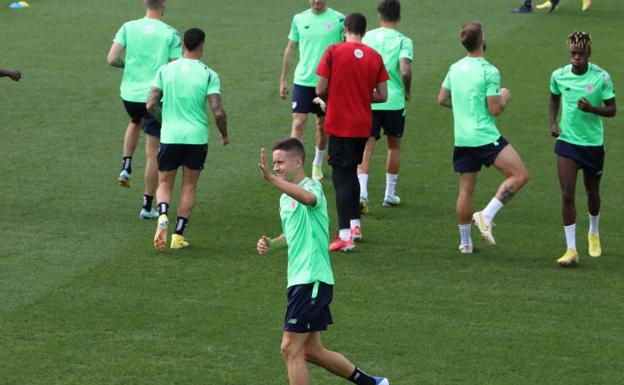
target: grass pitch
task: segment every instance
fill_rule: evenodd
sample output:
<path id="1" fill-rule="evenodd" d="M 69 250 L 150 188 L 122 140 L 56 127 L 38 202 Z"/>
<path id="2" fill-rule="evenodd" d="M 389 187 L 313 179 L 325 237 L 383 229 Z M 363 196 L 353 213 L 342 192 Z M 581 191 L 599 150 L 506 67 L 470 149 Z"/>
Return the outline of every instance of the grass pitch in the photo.
<path id="1" fill-rule="evenodd" d="M 126 191 L 114 184 L 120 164 L 123 131 L 128 121 L 117 94 L 121 72 L 106 65 L 105 57 L 114 34 L 123 21 L 143 15 L 142 1 L 32 0 L 30 9 L 0 9 L 2 67 L 22 69 L 21 83 L 0 79 L 2 196 L 0 263 L 0 383 L 8 385 L 39 384 L 287 384 L 279 347 L 285 302 L 285 253 L 257 256 L 254 247 L 258 236 L 279 234 L 278 193 L 263 181 L 256 168 L 260 149 L 290 132 L 290 104 L 278 98 L 279 68 L 292 15 L 308 7 L 306 1 L 212 1 L 170 0 L 165 21 L 181 31 L 196 25 L 208 33 L 205 62 L 220 74 L 233 143 L 221 148 L 211 122 L 212 141 L 193 216 L 186 233 L 193 246 L 188 250 L 155 254 L 151 244 L 155 223 L 137 220 L 142 189 L 142 150 L 137 151 L 132 189 Z M 409 104 L 398 191 L 403 203 L 400 209 L 382 209 L 385 155 L 381 144 L 374 158 L 369 187 L 372 213 L 363 220 L 364 241 L 354 254 L 332 256 L 337 284 L 332 308 L 336 322 L 323 337 L 327 347 L 340 351 L 370 373 L 387 375 L 393 384 L 616 384 L 624 382 L 623 292 L 624 250 L 622 210 L 623 115 L 606 121 L 606 167 L 602 187 L 603 204 L 601 226 L 604 256 L 595 260 L 586 255 L 587 216 L 581 183 L 577 192 L 579 268 L 563 270 L 553 262 L 564 251 L 559 192 L 547 114 L 549 73 L 567 63 L 565 37 L 574 30 L 587 30 L 594 38 L 592 61 L 609 71 L 619 92 L 623 81 L 621 24 L 624 14 L 619 0 L 596 1 L 590 12 L 582 14 L 579 2 L 563 1 L 555 14 L 512 15 L 508 11 L 521 0 L 491 1 L 404 1 L 402 31 L 415 41 L 413 100 Z M 448 66 L 464 54 L 456 36 L 462 22 L 471 18 L 483 21 L 488 45 L 488 59 L 501 70 L 503 85 L 510 88 L 514 98 L 497 125 L 523 157 L 532 177 L 528 186 L 497 217 L 497 247 L 483 247 L 472 229 L 477 252 L 471 256 L 459 255 L 454 206 L 457 183 L 451 167 L 452 113 L 437 106 L 436 96 Z M 343 12 L 360 11 L 368 15 L 370 28 L 376 27 L 375 1 L 331 0 L 328 5 Z M 481 173 L 474 204 L 478 209 L 490 199 L 501 178 L 493 169 Z M 339 384 L 344 382 L 319 369 L 312 369 L 313 384 Z M 333 232 L 336 223 L 331 184 L 326 182 Z M 308 152 L 312 153 L 313 133 L 311 124 L 306 137 Z"/>

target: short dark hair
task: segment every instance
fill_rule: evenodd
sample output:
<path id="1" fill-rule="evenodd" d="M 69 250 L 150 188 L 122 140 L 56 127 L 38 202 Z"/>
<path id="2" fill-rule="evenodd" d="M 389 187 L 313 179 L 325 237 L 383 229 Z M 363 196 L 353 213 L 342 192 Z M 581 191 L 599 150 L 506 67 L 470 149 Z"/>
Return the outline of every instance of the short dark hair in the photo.
<path id="1" fill-rule="evenodd" d="M 474 52 L 479 46 L 479 44 L 482 40 L 482 28 L 481 24 L 477 21 L 468 21 L 464 23 L 460 32 L 460 39 L 462 44 L 468 52 Z"/>
<path id="2" fill-rule="evenodd" d="M 184 32 L 184 45 L 189 51 L 193 51 L 197 49 L 205 40 L 205 33 L 201 29 L 197 28 L 191 28 Z"/>
<path id="3" fill-rule="evenodd" d="M 378 13 L 380 14 L 383 20 L 390 22 L 395 22 L 400 20 L 401 14 L 401 5 L 399 0 L 382 0 L 377 8 Z"/>
<path id="4" fill-rule="evenodd" d="M 292 137 L 288 137 L 277 141 L 272 145 L 271 150 L 273 151 L 280 150 L 284 151 L 288 153 L 293 153 L 294 155 L 302 158 L 302 162 L 305 163 L 305 150 L 302 143 L 296 138 Z"/>
<path id="5" fill-rule="evenodd" d="M 592 39 L 589 33 L 583 32 L 573 32 L 568 36 L 567 43 L 568 48 L 570 49 L 574 48 L 585 49 L 587 50 L 588 54 L 591 54 Z"/>
<path id="6" fill-rule="evenodd" d="M 364 36 L 366 30 L 366 26 L 367 22 L 365 17 L 363 14 L 355 12 L 348 15 L 344 21 L 344 25 L 348 32 Z"/>
<path id="7" fill-rule="evenodd" d="M 162 1 L 163 0 L 147 0 L 146 3 L 146 7 L 150 9 L 159 9 L 161 5 Z"/>

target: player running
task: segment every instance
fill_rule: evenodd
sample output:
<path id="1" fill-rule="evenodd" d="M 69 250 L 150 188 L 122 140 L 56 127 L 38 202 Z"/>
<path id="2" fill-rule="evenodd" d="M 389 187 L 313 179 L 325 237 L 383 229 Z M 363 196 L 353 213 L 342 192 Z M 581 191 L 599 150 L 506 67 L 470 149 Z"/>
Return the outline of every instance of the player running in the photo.
<path id="1" fill-rule="evenodd" d="M 325 113 L 318 103 L 314 101 L 316 97 L 315 88 L 318 78 L 315 72 L 320 59 L 328 46 L 335 44 L 344 40 L 343 30 L 344 14 L 327 7 L 327 0 L 310 0 L 310 9 L 302 12 L 293 17 L 287 45 L 284 53 L 279 92 L 282 99 L 286 99 L 289 92 L 286 76 L 290 59 L 294 50 L 298 45 L 299 59 L 294 75 L 292 94 L 292 127 L 291 136 L 296 138 L 303 142 L 304 133 L 309 113 L 316 114 L 316 140 L 315 155 L 312 165 L 312 178 L 319 180 L 323 178 L 322 165 L 327 143 L 327 135 L 325 131 Z"/>
<path id="2" fill-rule="evenodd" d="M 400 146 L 405 124 L 405 102 L 410 99 L 411 79 L 412 75 L 411 66 L 413 55 L 413 41 L 396 30 L 401 20 L 401 5 L 399 0 L 382 0 L 377 8 L 381 27 L 367 32 L 362 39 L 363 43 L 374 49 L 381 55 L 390 78 L 387 83 L 388 93 L 388 100 L 384 103 L 372 104 L 373 118 L 371 134 L 366 144 L 362 162 L 358 167 L 358 176 L 360 188 L 360 210 L 364 214 L 369 213 L 368 200 L 368 184 L 370 164 L 377 140 L 381 139 L 381 128 L 387 137 L 386 184 L 383 206 L 397 206 L 400 202 L 400 198 L 395 194 L 400 162 Z"/>
<path id="3" fill-rule="evenodd" d="M 158 212 L 158 223 L 154 241 L 155 248 L 160 251 L 166 247 L 168 228 L 168 210 L 177 170 L 181 166 L 183 170 L 180 196 L 177 211 L 176 233 L 172 236 L 170 248 L 175 249 L 187 248 L 190 244 L 182 235 L 191 216 L 195 200 L 197 183 L 204 165 L 208 149 L 208 119 L 206 109 L 208 104 L 214 114 L 217 127 L 221 135 L 222 145 L 230 143 L 227 131 L 227 119 L 222 103 L 219 77 L 215 72 L 200 61 L 203 55 L 205 35 L 201 29 L 191 28 L 184 33 L 184 54 L 182 58 L 161 67 L 156 75 L 147 104 L 148 111 L 157 119 L 162 121 L 161 142 L 158 155 L 159 183 L 157 192 Z"/>
<path id="4" fill-rule="evenodd" d="M 604 161 L 604 129 L 601 117 L 614 117 L 616 113 L 614 86 L 608 73 L 590 61 L 592 41 L 590 35 L 584 32 L 575 32 L 569 35 L 567 42 L 571 63 L 554 71 L 551 77 L 550 86 L 551 95 L 549 109 L 552 136 L 557 137 L 554 150 L 557 155 L 557 165 L 562 195 L 562 213 L 567 249 L 565 253 L 557 262 L 562 266 L 570 266 L 578 263 L 578 255 L 576 247 L 576 220 L 575 191 L 578 169 L 583 170 L 585 188 L 588 199 L 589 223 L 588 240 L 590 257 L 599 257 L 602 253 L 598 229 L 601 200 L 599 190 Z M 557 123 L 557 117 L 561 109 L 561 121 Z"/>
<path id="5" fill-rule="evenodd" d="M 473 246 L 470 232 L 472 218 L 486 244 L 495 245 L 495 240 L 492 233 L 493 220 L 498 211 L 516 195 L 528 181 L 528 174 L 522 160 L 516 151 L 499 132 L 495 124 L 495 117 L 504 111 L 512 95 L 506 88 L 500 88 L 500 75 L 498 69 L 485 60 L 486 42 L 480 23 L 475 21 L 468 21 L 461 27 L 460 40 L 468 53 L 466 57 L 451 65 L 440 90 L 438 98 L 439 105 L 453 109 L 455 146 L 453 158 L 455 172 L 459 173 L 459 191 L 456 206 L 461 241 L 459 247 L 460 252 L 467 254 L 473 253 Z M 487 167 L 494 165 L 506 178 L 497 190 L 496 194 L 482 211 L 473 213 L 472 204 L 472 197 L 477 181 L 477 174 L 483 165 Z"/>
<path id="6" fill-rule="evenodd" d="M 181 56 L 181 44 L 178 31 L 161 21 L 165 11 L 166 0 L 144 0 L 146 8 L 146 17 L 124 23 L 115 36 L 107 60 L 110 65 L 123 69 L 123 76 L 120 89 L 122 101 L 130 119 L 125 133 L 123 149 L 123 165 L 117 181 L 122 187 L 129 187 L 132 170 L 132 158 L 137 145 L 141 123 L 146 136 L 146 160 L 144 176 L 144 196 L 139 219 L 152 219 L 158 217 L 156 210 L 151 208 L 158 181 L 157 157 L 161 124 L 146 111 L 146 102 L 150 92 L 150 86 L 159 67 Z"/>
<path id="7" fill-rule="evenodd" d="M 386 378 L 369 376 L 358 368 L 341 354 L 327 349 L 322 345 L 321 334 L 333 321 L 329 306 L 333 299 L 333 291 L 334 279 L 328 251 L 329 235 L 329 222 L 327 210 L 327 201 L 320 182 L 306 177 L 304 170 L 305 151 L 300 141 L 295 138 L 287 138 L 277 142 L 272 146 L 273 174 L 267 161 L 264 148 L 261 152 L 259 167 L 264 178 L 282 193 L 280 200 L 280 212 L 283 234 L 273 240 L 263 235 L 257 243 L 258 254 L 265 254 L 276 248 L 288 247 L 288 305 L 285 318 L 281 347 L 291 385 L 309 385 L 309 375 L 306 362 L 315 364 L 358 385 L 390 385 Z"/>

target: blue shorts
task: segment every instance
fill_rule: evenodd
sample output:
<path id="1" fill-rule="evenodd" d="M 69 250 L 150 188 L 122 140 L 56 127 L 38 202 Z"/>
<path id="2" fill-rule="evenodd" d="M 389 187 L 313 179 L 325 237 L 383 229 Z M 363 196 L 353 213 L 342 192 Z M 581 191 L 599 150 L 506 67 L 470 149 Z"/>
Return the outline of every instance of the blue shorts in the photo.
<path id="1" fill-rule="evenodd" d="M 308 284 L 289 286 L 287 296 L 288 304 L 285 318 L 284 331 L 299 333 L 308 333 L 326 330 L 328 325 L 333 323 L 331 312 L 329 306 L 333 298 L 333 286 L 322 282 L 318 282 Z M 317 290 L 314 289 L 317 285 Z"/>
<path id="2" fill-rule="evenodd" d="M 199 171 L 203 170 L 205 161 L 207 156 L 208 146 L 207 144 L 200 145 L 186 144 L 162 144 L 161 142 L 157 159 L 159 171 L 170 171 L 175 170 L 181 166 L 185 166 L 190 169 Z"/>
<path id="3" fill-rule="evenodd" d="M 399 138 L 403 136 L 405 124 L 405 112 L 404 108 L 399 110 L 373 110 L 372 119 L 372 128 L 370 136 L 378 140 L 381 138 L 381 130 L 383 127 L 384 134 Z"/>
<path id="4" fill-rule="evenodd" d="M 311 87 L 293 84 L 292 95 L 292 113 L 305 113 L 303 114 L 313 113 L 320 117 L 325 116 L 325 112 L 323 112 L 319 105 L 312 102 L 312 100 L 317 96 L 316 93 L 315 87 Z"/>
<path id="5" fill-rule="evenodd" d="M 579 168 L 583 169 L 586 174 L 593 176 L 602 176 L 605 153 L 603 145 L 597 146 L 582 146 L 569 143 L 558 139 L 555 143 L 554 152 L 559 156 L 573 160 L 577 162 Z"/>
<path id="6" fill-rule="evenodd" d="M 507 140 L 501 136 L 495 142 L 481 146 L 475 147 L 455 147 L 453 157 L 454 170 L 459 173 L 474 172 L 479 172 L 483 164 L 487 167 L 489 167 L 495 162 L 496 158 L 503 148 L 509 144 Z"/>
<path id="7" fill-rule="evenodd" d="M 161 123 L 149 114 L 146 108 L 146 103 L 136 102 L 130 102 L 122 99 L 122 101 L 126 110 L 133 123 L 138 124 L 144 119 L 143 128 L 144 133 L 156 137 L 160 137 Z"/>

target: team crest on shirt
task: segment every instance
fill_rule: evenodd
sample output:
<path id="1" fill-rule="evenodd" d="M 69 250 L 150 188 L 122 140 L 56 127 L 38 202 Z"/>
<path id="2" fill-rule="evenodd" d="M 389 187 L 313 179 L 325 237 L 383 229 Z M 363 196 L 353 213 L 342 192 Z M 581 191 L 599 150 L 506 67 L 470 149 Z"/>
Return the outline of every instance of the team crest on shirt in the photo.
<path id="1" fill-rule="evenodd" d="M 291 199 L 290 205 L 291 209 L 295 210 L 294 209 L 297 207 L 297 201 L 295 199 Z"/>
<path id="2" fill-rule="evenodd" d="M 593 93 L 593 92 L 595 89 L 594 85 L 590 84 L 588 86 L 587 84 L 586 90 L 589 94 Z"/>
<path id="3" fill-rule="evenodd" d="M 364 55 L 363 51 L 360 49 L 355 49 L 354 52 L 355 57 L 359 59 L 361 59 Z"/>
<path id="4" fill-rule="evenodd" d="M 335 26 L 331 23 L 327 23 L 325 26 L 325 27 L 327 30 L 328 31 L 332 31 L 334 27 Z"/>

